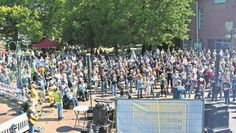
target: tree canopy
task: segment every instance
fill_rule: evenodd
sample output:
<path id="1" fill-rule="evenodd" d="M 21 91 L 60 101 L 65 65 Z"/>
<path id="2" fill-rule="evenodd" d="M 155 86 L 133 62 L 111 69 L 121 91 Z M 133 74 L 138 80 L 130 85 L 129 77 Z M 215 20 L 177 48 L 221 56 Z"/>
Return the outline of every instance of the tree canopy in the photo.
<path id="1" fill-rule="evenodd" d="M 165 44 L 170 44 L 174 38 L 184 40 L 188 39 L 188 26 L 191 20 L 191 18 L 194 14 L 190 6 L 193 2 L 193 0 L 116 0 L 21 0 L 23 1 L 15 0 L 3 0 L 0 3 L 0 34 L 3 36 L 19 39 L 19 34 L 22 34 L 28 37 L 33 42 L 39 42 L 42 38 L 47 37 L 51 39 L 55 38 L 56 41 L 63 43 L 78 44 L 91 47 L 106 46 L 137 44 L 152 44 L 156 45 Z"/>

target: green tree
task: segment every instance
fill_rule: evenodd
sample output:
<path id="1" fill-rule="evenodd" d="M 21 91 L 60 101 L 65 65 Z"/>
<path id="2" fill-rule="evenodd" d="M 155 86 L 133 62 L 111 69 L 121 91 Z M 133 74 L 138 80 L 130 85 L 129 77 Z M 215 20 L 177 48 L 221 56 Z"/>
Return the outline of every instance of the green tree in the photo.
<path id="1" fill-rule="evenodd" d="M 18 34 L 23 34 L 32 40 L 32 42 L 39 42 L 42 38 L 47 37 L 51 38 L 51 40 L 53 36 L 57 41 L 62 41 L 63 21 L 65 21 L 64 12 L 64 6 L 65 0 L 55 0 L 51 1 L 39 0 L 26 0 L 22 1 L 14 0 L 8 1 L 6 0 L 1 3 L 0 8 L 0 15 L 1 17 L 0 22 L 5 25 L 3 30 L 0 32 L 6 36 L 12 37 L 16 40 L 18 38 Z"/>
<path id="2" fill-rule="evenodd" d="M 13 6 L 0 6 L 0 15 L 1 17 L 0 22 L 3 28 L 0 34 L 2 34 L 4 36 L 11 37 L 14 41 L 18 41 L 19 40 L 18 36 L 20 35 L 18 34 L 23 34 L 27 35 L 30 39 L 40 39 L 36 37 L 40 37 L 41 34 L 39 30 L 41 27 L 40 21 L 37 21 L 37 14 L 35 13 L 31 13 L 31 11 L 27 8 L 19 5 L 15 5 Z"/>
<path id="3" fill-rule="evenodd" d="M 125 45 L 133 43 L 135 44 L 139 43 L 146 44 L 154 44 L 158 45 L 163 44 L 171 44 L 174 38 L 184 39 L 188 39 L 188 25 L 190 21 L 190 16 L 194 15 L 190 7 L 193 1 L 191 0 L 135 0 L 131 1 L 127 0 L 98 0 L 90 1 L 82 0 L 78 2 L 73 2 L 67 1 L 67 3 L 71 8 L 71 10 L 68 10 L 68 24 L 64 30 L 64 36 L 68 39 L 73 43 L 75 42 L 80 44 L 92 46 L 98 46 L 102 45 L 109 46 L 115 46 L 116 44 Z"/>
<path id="4" fill-rule="evenodd" d="M 21 0 L 23 1 L 15 0 L 2 0 L 0 7 L 0 16 L 1 14 L 0 22 L 7 25 L 4 30 L 0 30 L 9 36 L 14 36 L 17 38 L 18 33 L 27 35 L 32 41 L 39 41 L 42 37 L 54 38 L 60 42 L 66 42 L 70 44 L 78 44 L 90 47 L 97 47 L 101 45 L 106 46 L 115 46 L 118 44 L 122 46 L 127 46 L 130 44 L 143 44 L 147 45 L 152 44 L 156 45 L 167 44 L 171 44 L 173 39 L 181 39 L 183 40 L 188 39 L 188 25 L 190 21 L 190 17 L 194 14 L 190 6 L 193 2 L 193 0 L 116 0 L 95 0 L 91 1 L 87 0 L 52 0 L 48 1 L 42 0 Z"/>
<path id="5" fill-rule="evenodd" d="M 42 26 L 40 31 L 42 32 L 42 36 L 45 37 L 52 39 L 55 38 L 56 41 L 61 42 L 63 41 L 62 38 L 63 25 L 65 20 L 65 4 L 66 0 L 25 0 L 25 6 L 29 8 L 31 12 L 36 12 Z"/>

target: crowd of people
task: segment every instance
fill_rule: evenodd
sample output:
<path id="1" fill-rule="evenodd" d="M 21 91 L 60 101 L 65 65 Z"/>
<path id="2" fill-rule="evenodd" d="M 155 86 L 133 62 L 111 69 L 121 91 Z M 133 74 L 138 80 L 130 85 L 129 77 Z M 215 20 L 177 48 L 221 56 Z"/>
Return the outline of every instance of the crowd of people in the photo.
<path id="1" fill-rule="evenodd" d="M 118 56 L 100 51 L 96 50 L 91 52 L 92 74 L 91 78 L 94 90 L 98 93 L 100 91 L 105 94 L 111 93 L 114 97 L 118 90 L 127 90 L 130 94 L 137 92 L 138 97 L 142 98 L 145 92 L 145 96 L 154 95 L 154 89 L 160 84 L 161 92 L 160 90 L 161 96 L 167 96 L 176 84 L 178 79 L 185 88 L 184 94 L 190 96 L 191 93 L 199 88 L 210 89 L 215 80 L 216 60 L 217 51 L 196 51 L 178 50 L 166 51 L 158 49 L 152 52 L 147 52 L 140 54 L 136 54 L 132 51 L 129 50 Z M 20 57 L 21 79 L 17 83 L 17 87 L 25 91 L 24 93 L 30 92 L 34 85 L 38 85 L 39 97 L 38 101 L 43 101 L 45 98 L 45 94 L 49 94 L 50 90 L 55 90 L 55 88 L 60 88 L 64 94 L 69 91 L 76 95 L 79 89 L 82 99 L 88 99 L 88 91 L 86 91 L 88 80 L 85 51 L 78 48 L 69 48 L 60 53 L 53 51 L 36 51 L 38 52 L 33 51 Z M 236 83 L 235 78 L 236 60 L 233 52 L 225 51 L 221 50 L 219 53 L 220 57 L 220 65 L 218 78 L 219 82 L 220 90 L 225 91 L 224 82 L 230 82 L 230 87 L 228 87 L 233 93 L 233 100 L 235 100 L 235 93 Z M 10 53 L 1 56 L 1 69 L 0 82 L 7 84 L 13 83 L 17 77 L 18 73 L 17 54 L 13 52 L 8 52 Z M 100 85 L 101 90 L 98 89 Z"/>
<path id="2" fill-rule="evenodd" d="M 235 102 L 236 90 L 236 57 L 234 51 L 230 52 L 227 50 L 220 50 L 217 54 L 216 50 L 207 50 L 203 51 L 174 49 L 162 50 L 156 49 L 151 52 L 136 53 L 130 49 L 118 55 L 109 53 L 96 49 L 89 52 L 91 56 L 91 68 L 87 68 L 86 55 L 87 51 L 78 47 L 70 47 L 61 51 L 49 50 L 40 50 L 27 52 L 20 55 L 13 51 L 8 51 L 8 53 L 0 55 L 0 82 L 5 84 L 14 85 L 22 90 L 23 97 L 29 100 L 33 109 L 39 104 L 48 100 L 52 110 L 55 103 L 58 109 L 58 118 L 60 121 L 63 117 L 62 111 L 63 107 L 69 108 L 78 105 L 78 100 L 84 101 L 89 99 L 88 85 L 92 88 L 95 93 L 100 93 L 103 95 L 108 95 L 117 96 L 117 91 L 122 96 L 127 96 L 128 98 L 135 97 L 139 98 L 152 96 L 165 97 L 172 94 L 174 99 L 193 98 L 205 98 L 204 92 L 208 91 L 208 97 L 212 97 L 212 100 L 217 100 L 218 94 L 220 98 L 224 97 L 226 105 L 230 103 L 230 91 L 233 95 L 232 101 Z M 87 74 L 91 69 L 91 77 Z M 217 63 L 219 61 L 219 68 L 217 71 Z M 214 74 L 218 71 L 218 76 Z"/>
<path id="3" fill-rule="evenodd" d="M 91 81 L 92 87 L 96 94 L 100 92 L 105 95 L 109 94 L 116 96 L 118 91 L 122 95 L 127 93 L 128 97 L 135 96 L 139 98 L 158 95 L 163 96 L 167 96 L 177 89 L 181 96 L 190 98 L 191 94 L 194 93 L 196 98 L 204 98 L 204 91 L 210 90 L 209 95 L 216 101 L 217 95 L 224 96 L 226 104 L 230 103 L 229 93 L 233 92 L 233 101 L 235 101 L 236 85 L 236 58 L 235 53 L 227 50 L 220 50 L 218 54 L 215 50 L 207 50 L 203 51 L 174 49 L 165 51 L 157 49 L 151 52 L 136 53 L 129 49 L 118 56 L 114 54 L 107 53 L 101 50 L 95 50 L 89 51 L 91 54 L 91 77 L 88 77 L 88 69 L 86 63 L 86 50 L 79 48 L 75 48 L 69 47 L 60 52 L 52 50 L 42 51 L 31 51 L 20 56 L 15 51 L 10 51 L 6 54 L 2 54 L 0 58 L 0 82 L 13 85 L 17 80 L 17 87 L 22 89 L 22 93 L 34 99 L 33 106 L 48 99 L 52 107 L 55 100 L 59 108 L 62 108 L 57 98 L 60 96 L 54 96 L 54 92 L 61 91 L 63 100 L 64 96 L 74 104 L 78 104 L 78 100 L 88 100 L 89 92 L 87 88 L 89 80 Z M 217 57 L 219 53 L 219 75 L 215 76 Z M 20 80 L 18 75 L 20 67 Z M 160 92 L 155 90 L 160 87 Z"/>
<path id="4" fill-rule="evenodd" d="M 136 54 L 132 51 L 125 51 L 122 55 L 118 56 L 100 51 L 91 51 L 92 75 L 91 77 L 94 90 L 97 92 L 101 91 L 105 94 L 110 93 L 115 97 L 117 90 L 126 89 L 132 94 L 136 87 L 138 97 L 143 97 L 143 91 L 145 96 L 154 95 L 154 88 L 158 85 L 160 85 L 161 91 L 160 90 L 161 96 L 167 96 L 175 85 L 178 79 L 185 88 L 184 94 L 189 95 L 198 88 L 210 89 L 215 80 L 216 60 L 217 51 L 196 51 L 178 50 L 166 51 L 158 49 L 152 52 L 146 52 L 142 54 Z M 75 49 L 69 48 L 60 53 L 52 51 L 44 52 L 33 51 L 29 54 L 24 55 L 20 57 L 21 79 L 17 83 L 17 87 L 25 91 L 24 93 L 30 92 L 34 85 L 38 85 L 39 99 L 41 101 L 45 99 L 45 93 L 49 94 L 50 88 L 60 88 L 65 93 L 69 91 L 76 95 L 79 89 L 83 98 L 84 99 L 88 99 L 88 92 L 86 91 L 88 80 L 85 52 L 83 50 L 74 48 Z M 225 51 L 221 50 L 219 53 L 220 57 L 220 65 L 218 78 L 221 90 L 225 91 L 224 83 L 229 81 L 230 85 L 229 89 L 232 89 L 234 96 L 233 100 L 235 100 L 235 91 L 236 83 L 235 78 L 236 60 L 233 52 Z M 10 53 L 1 56 L 1 69 L 0 82 L 7 84 L 14 82 L 18 72 L 17 54 L 13 52 L 8 52 Z M 97 89 L 101 86 L 101 90 Z"/>

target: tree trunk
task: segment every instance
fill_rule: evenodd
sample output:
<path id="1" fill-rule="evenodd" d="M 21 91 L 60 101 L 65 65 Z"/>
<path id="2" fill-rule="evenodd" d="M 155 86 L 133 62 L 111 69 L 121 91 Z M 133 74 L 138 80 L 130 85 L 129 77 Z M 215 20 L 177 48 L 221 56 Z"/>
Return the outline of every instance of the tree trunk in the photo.
<path id="1" fill-rule="evenodd" d="M 142 50 L 141 54 L 143 55 L 147 50 L 148 49 L 148 45 L 146 44 L 142 44 Z"/>

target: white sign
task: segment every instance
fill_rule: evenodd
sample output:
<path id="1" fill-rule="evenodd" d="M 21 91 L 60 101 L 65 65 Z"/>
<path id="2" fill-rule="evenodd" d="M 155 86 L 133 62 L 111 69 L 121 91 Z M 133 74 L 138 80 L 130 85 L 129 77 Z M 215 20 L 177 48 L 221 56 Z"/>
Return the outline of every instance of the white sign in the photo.
<path id="1" fill-rule="evenodd" d="M 17 96 L 20 92 L 21 94 L 21 90 L 17 88 L 13 87 L 12 86 L 1 83 L 0 84 L 0 95 L 8 96 L 9 97 L 13 97 L 17 98 Z"/>
<path id="2" fill-rule="evenodd" d="M 22 133 L 28 131 L 29 127 L 28 122 L 28 118 L 26 114 L 26 113 L 23 114 L 18 116 L 0 125 L 0 133 Z"/>
<path id="3" fill-rule="evenodd" d="M 203 130 L 203 101 L 197 100 L 139 100 L 133 100 L 127 99 L 129 100 L 117 100 L 116 105 L 116 111 L 117 133 L 201 133 Z"/>

